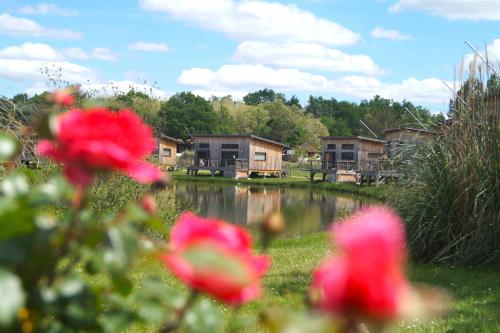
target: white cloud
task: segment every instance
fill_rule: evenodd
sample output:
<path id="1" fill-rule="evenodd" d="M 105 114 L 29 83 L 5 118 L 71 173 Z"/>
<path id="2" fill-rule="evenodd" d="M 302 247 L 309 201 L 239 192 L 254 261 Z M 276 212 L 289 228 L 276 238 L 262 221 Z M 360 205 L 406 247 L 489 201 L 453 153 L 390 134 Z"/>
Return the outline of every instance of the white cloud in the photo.
<path id="1" fill-rule="evenodd" d="M 370 33 L 372 37 L 377 38 L 393 40 L 399 41 L 408 40 L 412 40 L 413 36 L 407 34 L 403 34 L 403 33 L 397 30 L 388 30 L 380 27 L 376 27 Z"/>
<path id="2" fill-rule="evenodd" d="M 255 40 L 275 42 L 293 42 L 316 43 L 324 45 L 352 45 L 360 40 L 361 36 L 335 22 L 319 17 L 292 4 L 283 4 L 275 2 L 252 0 L 243 1 L 231 0 L 140 0 L 141 7 L 145 10 L 166 13 L 175 19 L 199 26 L 205 29 L 222 33 L 233 39 L 240 40 Z"/>
<path id="3" fill-rule="evenodd" d="M 64 57 L 57 51 L 48 45 L 40 43 L 25 43 L 19 46 L 10 46 L 0 49 L 0 58 L 17 59 L 47 60 L 60 60 Z"/>
<path id="4" fill-rule="evenodd" d="M 144 93 L 154 98 L 166 100 L 169 96 L 166 92 L 156 87 L 146 84 L 139 83 L 129 80 L 124 80 L 122 81 L 109 81 L 105 83 L 100 83 L 82 84 L 81 89 L 82 90 L 89 93 L 94 96 L 112 96 L 121 94 L 125 94 L 132 90 Z"/>
<path id="5" fill-rule="evenodd" d="M 118 55 L 112 51 L 108 48 L 98 47 L 100 48 L 94 48 L 91 52 L 91 56 L 96 59 L 106 61 L 114 61 L 118 60 Z"/>
<path id="6" fill-rule="evenodd" d="M 131 50 L 137 51 L 154 52 L 168 52 L 169 48 L 167 44 L 163 43 L 143 42 L 139 41 L 129 45 L 128 48 Z"/>
<path id="7" fill-rule="evenodd" d="M 486 49 L 478 50 L 479 54 L 485 59 L 487 59 L 491 66 L 498 70 L 500 66 L 500 39 L 495 39 L 492 43 L 486 46 Z M 464 56 L 464 64 L 468 66 L 470 64 L 474 61 L 476 56 L 473 52 Z M 477 57 L 476 62 L 480 65 L 484 65 L 483 61 Z"/>
<path id="8" fill-rule="evenodd" d="M 363 55 L 350 55 L 335 49 L 325 47 L 318 44 L 304 43 L 274 43 L 251 41 L 245 41 L 238 45 L 234 57 L 235 60 L 245 63 L 256 64 L 261 64 L 279 67 L 307 69 L 321 70 L 335 72 L 349 72 L 362 73 L 372 75 L 382 74 L 383 72 L 373 61 L 369 56 Z"/>
<path id="9" fill-rule="evenodd" d="M 13 16 L 7 13 L 0 14 L 0 34 L 34 37 L 46 37 L 58 39 L 77 39 L 81 38 L 81 33 L 64 29 L 61 30 L 44 27 L 32 20 Z"/>
<path id="10" fill-rule="evenodd" d="M 222 96 L 230 94 L 237 97 L 247 92 L 265 88 L 270 88 L 282 91 L 317 93 L 343 94 L 358 98 L 370 98 L 377 94 L 387 98 L 398 100 L 406 99 L 415 102 L 442 103 L 450 98 L 449 92 L 439 79 L 433 78 L 418 80 L 414 78 L 409 78 L 399 83 L 385 83 L 373 77 L 367 76 L 347 76 L 336 79 L 328 79 L 321 75 L 316 75 L 293 69 L 275 69 L 259 65 L 224 65 L 216 71 L 204 68 L 194 68 L 182 71 L 177 83 L 194 88 L 198 94 L 206 96 L 215 95 Z"/>
<path id="11" fill-rule="evenodd" d="M 66 61 L 48 61 L 38 60 L 10 59 L 0 58 L 0 78 L 16 81 L 35 81 L 33 80 L 43 81 L 49 79 L 44 72 L 48 72 L 57 77 L 60 75 L 60 79 L 72 83 L 80 83 L 89 80 L 94 80 L 97 76 L 95 72 L 90 68 Z"/>
<path id="12" fill-rule="evenodd" d="M 498 0 L 400 0 L 389 8 L 389 12 L 394 13 L 410 10 L 415 10 L 429 12 L 434 15 L 442 16 L 452 20 L 500 20 L 500 8 Z"/>
<path id="13" fill-rule="evenodd" d="M 22 7 L 19 10 L 20 13 L 28 15 L 46 15 L 67 16 L 73 16 L 77 14 L 77 11 L 68 9 L 62 8 L 54 4 L 48 3 L 41 3 L 36 5 L 30 5 Z"/>
<path id="14" fill-rule="evenodd" d="M 66 57 L 75 59 L 80 60 L 87 60 L 89 57 L 87 53 L 79 48 L 73 47 L 62 50 L 62 52 Z"/>

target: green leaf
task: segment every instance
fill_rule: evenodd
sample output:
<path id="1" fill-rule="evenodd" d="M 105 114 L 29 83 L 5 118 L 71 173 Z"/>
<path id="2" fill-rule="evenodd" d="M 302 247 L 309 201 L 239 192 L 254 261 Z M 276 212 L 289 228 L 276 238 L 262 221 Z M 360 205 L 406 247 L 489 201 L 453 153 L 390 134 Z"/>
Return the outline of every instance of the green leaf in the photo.
<path id="1" fill-rule="evenodd" d="M 60 176 L 52 177 L 47 183 L 41 185 L 38 189 L 39 193 L 45 195 L 53 201 L 57 201 L 69 198 L 73 192 L 70 184 L 66 181 L 64 177 Z"/>
<path id="2" fill-rule="evenodd" d="M 123 270 L 127 268 L 133 258 L 138 247 L 137 238 L 138 236 L 136 231 L 132 227 L 125 225 L 118 225 L 120 226 L 110 227 L 107 231 L 107 237 L 109 242 L 109 246 L 105 252 L 104 257 L 105 262 L 113 266 L 112 268 Z"/>
<path id="3" fill-rule="evenodd" d="M 215 306 L 209 299 L 203 299 L 196 304 L 186 312 L 184 319 L 184 323 L 186 328 L 188 332 L 195 333 L 207 333 L 220 331 L 223 323 L 222 315 L 218 307 Z"/>
<path id="4" fill-rule="evenodd" d="M 290 311 L 279 309 L 265 311 L 261 316 L 261 320 L 263 325 L 269 332 L 274 333 L 298 332 L 319 333 L 341 333 L 341 327 L 331 316 L 310 313 L 306 312 Z"/>
<path id="5" fill-rule="evenodd" d="M 20 279 L 15 275 L 8 271 L 0 269 L 0 293 L 1 297 L 0 306 L 0 327 L 9 325 L 16 317 L 19 310 L 24 306 L 25 302 L 25 296 Z"/>
<path id="6" fill-rule="evenodd" d="M 43 116 L 37 126 L 36 131 L 40 139 L 46 139 L 51 140 L 55 138 L 56 128 L 56 122 L 57 114 L 52 113 L 48 113 Z"/>
<path id="7" fill-rule="evenodd" d="M 175 309 L 180 309 L 186 303 L 186 298 L 184 294 L 177 289 L 174 289 L 168 286 L 165 282 L 160 280 L 157 278 L 147 278 L 142 287 L 142 296 L 147 299 L 154 300 L 164 305 L 166 305 Z"/>
<path id="8" fill-rule="evenodd" d="M 27 180 L 25 176 L 21 173 L 12 173 L 5 178 L 0 184 L 0 190 L 5 196 L 12 197 L 20 196 L 25 194 L 29 192 L 30 188 Z"/>
<path id="9" fill-rule="evenodd" d="M 101 319 L 102 325 L 105 332 L 109 333 L 120 332 L 124 332 L 127 328 L 132 322 L 134 318 L 132 314 L 122 311 L 111 311 L 104 314 Z"/>
<path id="10" fill-rule="evenodd" d="M 21 145 L 19 141 L 12 135 L 8 133 L 4 132 L 0 132 L 0 162 L 9 161 L 7 160 L 12 160 L 20 153 L 21 149 Z"/>
<path id="11" fill-rule="evenodd" d="M 10 240 L 0 241 L 0 262 L 5 263 L 15 263 L 17 264 L 23 262 L 28 258 L 27 251 L 30 251 L 23 245 L 25 244 L 16 239 L 8 239 Z"/>
<path id="12" fill-rule="evenodd" d="M 155 302 L 149 301 L 142 301 L 140 306 L 137 310 L 137 313 L 140 318 L 145 321 L 152 324 L 160 324 L 166 321 L 168 317 L 169 312 L 160 304 Z"/>
<path id="13" fill-rule="evenodd" d="M 33 211 L 28 208 L 21 200 L 15 200 L 11 198 L 2 198 L 0 201 L 0 241 L 21 235 L 29 233 L 35 228 L 35 224 L 33 215 Z"/>
<path id="14" fill-rule="evenodd" d="M 120 295 L 125 296 L 129 295 L 133 288 L 133 284 L 132 283 L 127 277 L 119 274 L 113 274 L 112 277 L 112 282 L 114 289 L 114 291 L 118 292 Z"/>

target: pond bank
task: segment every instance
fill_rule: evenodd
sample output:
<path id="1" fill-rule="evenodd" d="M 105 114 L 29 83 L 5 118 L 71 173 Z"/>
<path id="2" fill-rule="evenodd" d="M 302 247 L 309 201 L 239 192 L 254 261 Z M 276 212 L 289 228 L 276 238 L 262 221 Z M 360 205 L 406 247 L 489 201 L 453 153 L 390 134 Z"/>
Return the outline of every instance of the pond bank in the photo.
<path id="1" fill-rule="evenodd" d="M 392 186 L 386 184 L 382 184 L 377 187 L 373 185 L 369 186 L 360 186 L 349 183 L 331 183 L 319 181 L 310 182 L 307 178 L 297 178 L 292 177 L 286 178 L 266 178 L 238 179 L 226 178 L 217 176 L 213 177 L 207 175 L 189 176 L 182 172 L 173 172 L 171 175 L 175 181 L 186 182 L 196 182 L 212 184 L 236 184 L 241 185 L 264 186 L 282 187 L 315 189 L 339 192 L 364 196 L 376 199 L 382 201 L 387 201 L 391 195 L 392 190 Z"/>

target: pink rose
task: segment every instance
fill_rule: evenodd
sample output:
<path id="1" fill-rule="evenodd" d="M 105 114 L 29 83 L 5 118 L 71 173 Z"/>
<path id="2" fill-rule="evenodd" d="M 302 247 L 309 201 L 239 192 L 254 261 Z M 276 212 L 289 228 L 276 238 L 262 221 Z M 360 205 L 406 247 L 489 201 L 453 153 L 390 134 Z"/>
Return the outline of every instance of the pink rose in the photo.
<path id="1" fill-rule="evenodd" d="M 67 107 L 73 105 L 74 101 L 74 97 L 71 92 L 73 92 L 69 89 L 62 89 L 56 91 L 50 95 L 49 96 L 49 100 L 52 101 L 60 106 Z"/>
<path id="2" fill-rule="evenodd" d="M 310 290 L 311 302 L 321 309 L 350 317 L 361 317 L 376 320 L 388 320 L 395 319 L 400 316 L 404 301 L 410 291 L 410 286 L 404 274 L 404 264 L 406 253 L 405 236 L 402 222 L 397 214 L 387 207 L 374 207 L 364 208 L 351 218 L 332 228 L 332 236 L 338 248 L 339 253 L 325 261 L 313 274 L 313 282 Z"/>
<path id="3" fill-rule="evenodd" d="M 239 305 L 258 298 L 261 294 L 261 279 L 270 267 L 270 259 L 266 256 L 257 256 L 252 253 L 252 243 L 250 234 L 244 229 L 219 220 L 202 218 L 186 211 L 180 217 L 177 223 L 171 231 L 170 242 L 171 249 L 161 257 L 164 263 L 175 275 L 192 289 L 206 293 L 217 299 L 230 305 Z"/>
<path id="4" fill-rule="evenodd" d="M 87 110 L 73 109 L 57 117 L 56 121 L 55 140 L 41 140 L 37 146 L 38 153 L 64 164 L 65 174 L 74 185 L 89 185 L 97 172 L 114 170 L 123 172 L 142 183 L 148 183 L 160 179 L 163 175 L 159 169 L 151 164 L 147 163 L 144 159 L 153 149 L 155 142 L 152 136 L 152 129 L 144 124 L 139 116 L 128 110 L 122 110 L 115 112 L 105 108 L 94 108 Z"/>

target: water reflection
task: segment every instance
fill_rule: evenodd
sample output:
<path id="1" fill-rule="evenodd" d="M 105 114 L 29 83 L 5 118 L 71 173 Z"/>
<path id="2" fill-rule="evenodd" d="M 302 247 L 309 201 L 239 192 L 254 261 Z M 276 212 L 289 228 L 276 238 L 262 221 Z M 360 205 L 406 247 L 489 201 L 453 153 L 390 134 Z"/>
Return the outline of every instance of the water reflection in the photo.
<path id="1" fill-rule="evenodd" d="M 202 216 L 218 217 L 237 224 L 249 226 L 253 225 L 268 213 L 277 210 L 282 212 L 285 216 L 287 224 L 286 233 L 290 235 L 299 235 L 318 231 L 326 229 L 334 219 L 347 212 L 351 212 L 361 207 L 363 203 L 359 198 L 346 197 L 338 196 L 331 192 L 303 189 L 275 188 L 244 186 L 235 186 L 189 183 L 176 183 L 175 188 L 176 196 L 183 208 L 195 210 Z"/>

